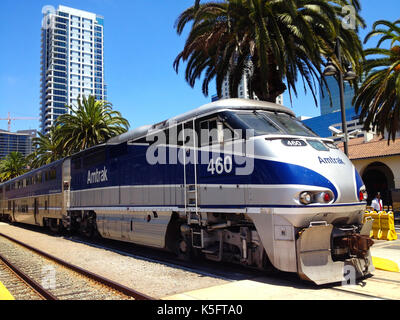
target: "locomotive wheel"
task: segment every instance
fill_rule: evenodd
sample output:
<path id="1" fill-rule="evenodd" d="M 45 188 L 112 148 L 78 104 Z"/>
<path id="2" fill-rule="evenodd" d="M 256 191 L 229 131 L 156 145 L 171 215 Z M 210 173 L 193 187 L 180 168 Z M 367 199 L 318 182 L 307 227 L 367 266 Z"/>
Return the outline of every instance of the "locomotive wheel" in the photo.
<path id="1" fill-rule="evenodd" d="M 177 254 L 179 259 L 182 260 L 187 261 L 191 260 L 192 256 L 192 249 L 190 244 L 188 241 L 188 239 L 182 238 L 178 241 L 177 250 Z"/>
<path id="2" fill-rule="evenodd" d="M 82 234 L 88 238 L 92 238 L 96 235 L 97 231 L 96 224 L 96 214 L 93 212 L 88 212 L 84 214 L 80 223 L 80 230 L 81 234 Z"/>
<path id="3" fill-rule="evenodd" d="M 58 219 L 49 219 L 48 222 L 48 226 L 51 232 L 56 234 L 60 233 L 60 226 L 57 220 Z"/>

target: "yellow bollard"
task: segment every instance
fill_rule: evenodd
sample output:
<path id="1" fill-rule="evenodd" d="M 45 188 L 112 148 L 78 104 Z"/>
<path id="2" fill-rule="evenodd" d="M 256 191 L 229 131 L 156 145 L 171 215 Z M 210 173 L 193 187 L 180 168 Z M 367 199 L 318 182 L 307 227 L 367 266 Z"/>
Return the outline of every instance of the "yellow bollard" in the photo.
<path id="1" fill-rule="evenodd" d="M 397 235 L 395 230 L 394 221 L 394 216 L 388 213 L 384 212 L 380 215 L 381 232 L 382 231 L 381 239 L 390 241 L 395 240 L 397 239 Z"/>
<path id="2" fill-rule="evenodd" d="M 371 211 L 369 207 L 367 207 L 367 209 L 363 215 L 362 223 L 365 224 L 365 220 L 366 221 L 368 217 L 371 217 Z"/>
<path id="3" fill-rule="evenodd" d="M 380 222 L 380 214 L 375 211 L 371 211 L 371 216 L 373 220 L 372 231 L 371 229 L 370 237 L 379 240 L 377 239 L 381 239 L 382 235 L 381 227 Z"/>

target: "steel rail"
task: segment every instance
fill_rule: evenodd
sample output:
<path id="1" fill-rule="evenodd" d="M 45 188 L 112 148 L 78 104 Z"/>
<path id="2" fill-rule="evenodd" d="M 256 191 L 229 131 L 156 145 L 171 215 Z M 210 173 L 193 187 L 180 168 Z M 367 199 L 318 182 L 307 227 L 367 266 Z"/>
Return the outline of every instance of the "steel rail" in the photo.
<path id="1" fill-rule="evenodd" d="M 13 272 L 37 293 L 46 300 L 58 300 L 53 294 L 44 288 L 40 285 L 34 280 L 27 275 L 9 261 L 2 255 L 0 253 L 0 260 Z"/>
<path id="2" fill-rule="evenodd" d="M 155 300 L 153 298 L 130 288 L 96 274 L 84 269 L 77 266 L 71 264 L 65 261 L 40 250 L 22 242 L 0 232 L 0 236 L 1 236 L 36 253 L 53 261 L 61 265 L 82 275 L 106 286 L 126 295 L 127 296 L 135 298 L 137 300 Z"/>

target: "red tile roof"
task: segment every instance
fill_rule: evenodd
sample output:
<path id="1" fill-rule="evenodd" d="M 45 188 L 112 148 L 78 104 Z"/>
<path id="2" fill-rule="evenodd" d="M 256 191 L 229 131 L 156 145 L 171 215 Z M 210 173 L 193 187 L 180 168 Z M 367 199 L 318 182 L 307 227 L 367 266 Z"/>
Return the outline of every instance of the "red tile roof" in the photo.
<path id="1" fill-rule="evenodd" d="M 400 155 L 400 139 L 398 138 L 395 142 L 391 141 L 389 145 L 387 140 L 380 137 L 375 137 L 374 139 L 368 142 L 364 142 L 364 138 L 358 138 L 349 140 L 348 148 L 349 152 L 349 157 L 351 160 L 390 156 L 395 155 Z M 343 151 L 343 143 L 341 143 L 337 146 Z"/>

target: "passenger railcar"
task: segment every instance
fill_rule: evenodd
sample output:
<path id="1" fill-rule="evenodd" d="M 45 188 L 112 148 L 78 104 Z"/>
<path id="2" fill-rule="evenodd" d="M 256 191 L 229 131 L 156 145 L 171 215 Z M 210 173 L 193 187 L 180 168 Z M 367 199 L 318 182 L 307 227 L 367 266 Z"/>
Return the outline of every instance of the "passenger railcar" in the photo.
<path id="1" fill-rule="evenodd" d="M 352 163 L 330 140 L 320 138 L 298 121 L 290 109 L 271 103 L 250 100 L 228 99 L 209 104 L 158 124 L 145 126 L 111 139 L 106 143 L 83 151 L 0 185 L 1 213 L 12 221 L 80 231 L 88 235 L 98 232 L 102 237 L 170 250 L 186 260 L 196 254 L 215 261 L 227 260 L 262 269 L 271 264 L 278 270 L 298 273 L 301 277 L 319 284 L 342 281 L 345 273 L 360 277 L 370 273 L 373 268 L 369 249 L 372 243 L 368 236 L 371 223 L 362 224 L 362 218 L 366 205 L 364 184 Z"/>

